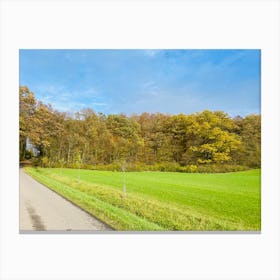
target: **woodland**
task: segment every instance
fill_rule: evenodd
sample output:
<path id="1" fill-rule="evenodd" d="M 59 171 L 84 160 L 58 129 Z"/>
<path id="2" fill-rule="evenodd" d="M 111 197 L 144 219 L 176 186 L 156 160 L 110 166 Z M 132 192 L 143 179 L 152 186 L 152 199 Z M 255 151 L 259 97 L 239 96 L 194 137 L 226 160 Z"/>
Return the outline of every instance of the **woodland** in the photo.
<path id="1" fill-rule="evenodd" d="M 230 117 L 226 112 L 206 110 L 191 114 L 180 113 L 175 115 L 162 113 L 146 112 L 139 114 L 109 114 L 97 113 L 92 108 L 87 108 L 74 112 L 61 112 L 54 110 L 50 104 L 45 104 L 35 98 L 35 94 L 31 92 L 27 86 L 19 86 L 19 152 L 20 162 L 27 161 L 34 166 L 94 169 L 99 170 L 120 170 L 124 168 L 128 171 L 167 171 L 190 172 L 218 172 L 239 171 L 261 167 L 261 114 Z"/>

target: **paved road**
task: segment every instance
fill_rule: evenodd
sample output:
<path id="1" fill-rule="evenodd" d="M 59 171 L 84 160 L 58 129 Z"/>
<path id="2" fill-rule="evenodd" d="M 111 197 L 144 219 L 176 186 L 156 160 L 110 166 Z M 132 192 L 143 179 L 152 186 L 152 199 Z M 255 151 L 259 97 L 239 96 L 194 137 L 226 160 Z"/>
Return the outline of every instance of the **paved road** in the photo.
<path id="1" fill-rule="evenodd" d="M 62 231 L 69 230 L 85 230 L 98 231 L 111 230 L 109 227 L 66 200 L 38 182 L 25 173 L 22 168 L 20 171 L 20 231 L 32 230 L 33 231 L 58 230 Z"/>

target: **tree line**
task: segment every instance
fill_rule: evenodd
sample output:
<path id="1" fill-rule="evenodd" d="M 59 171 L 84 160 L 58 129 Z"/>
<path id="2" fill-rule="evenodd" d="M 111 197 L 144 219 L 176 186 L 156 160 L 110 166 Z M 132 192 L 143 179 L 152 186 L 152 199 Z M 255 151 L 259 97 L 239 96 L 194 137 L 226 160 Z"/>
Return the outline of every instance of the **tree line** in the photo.
<path id="1" fill-rule="evenodd" d="M 124 114 L 109 114 L 97 113 L 88 108 L 71 114 L 58 111 L 36 99 L 34 94 L 25 86 L 19 86 L 19 139 L 20 161 L 28 159 L 41 166 L 56 167 L 61 166 L 65 167 L 102 168 L 110 167 L 116 169 L 120 163 L 124 163 L 131 168 L 144 170 L 153 167 L 160 170 L 181 171 L 211 170 L 211 166 L 223 171 L 225 166 L 255 168 L 260 167 L 261 161 L 261 116 L 253 114 L 243 117 L 238 116 L 233 118 L 223 111 L 212 111 L 206 110 L 202 112 L 187 115 L 183 114 L 172 115 L 159 113 L 149 113 L 135 114 L 128 116 Z M 28 142 L 32 144 L 33 149 L 28 146 Z"/>

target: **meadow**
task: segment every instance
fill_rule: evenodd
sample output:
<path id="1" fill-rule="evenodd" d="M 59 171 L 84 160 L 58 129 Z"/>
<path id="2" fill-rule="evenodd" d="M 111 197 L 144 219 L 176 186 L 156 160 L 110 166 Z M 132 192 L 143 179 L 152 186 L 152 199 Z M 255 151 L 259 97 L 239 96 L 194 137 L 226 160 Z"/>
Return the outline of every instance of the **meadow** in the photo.
<path id="1" fill-rule="evenodd" d="M 38 168 L 28 167 L 24 170 L 35 179 L 109 225 L 116 230 L 125 231 L 259 231 L 261 227 L 261 182 L 259 169 L 239 172 L 206 174 L 196 173 L 160 172 L 127 172 L 101 171 L 58 168 Z M 126 183 L 126 194 L 123 190 L 124 176 Z"/>

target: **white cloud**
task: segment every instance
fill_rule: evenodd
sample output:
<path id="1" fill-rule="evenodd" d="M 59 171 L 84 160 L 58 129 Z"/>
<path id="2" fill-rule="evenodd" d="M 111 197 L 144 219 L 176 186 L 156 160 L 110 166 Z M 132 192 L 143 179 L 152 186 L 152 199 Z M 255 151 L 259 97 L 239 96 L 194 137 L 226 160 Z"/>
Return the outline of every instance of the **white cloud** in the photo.
<path id="1" fill-rule="evenodd" d="M 161 52 L 162 52 L 162 50 L 156 49 L 146 49 L 148 50 L 144 50 L 144 52 L 147 56 L 151 57 L 155 57 L 157 55 Z"/>
<path id="2" fill-rule="evenodd" d="M 100 100 L 100 94 L 96 89 L 92 87 L 82 90 L 69 90 L 63 86 L 57 85 L 39 85 L 33 88 L 36 98 L 46 104 L 50 103 L 55 110 L 64 111 L 64 112 L 77 111 L 83 108 L 92 107 L 105 106 L 109 105 Z M 87 100 L 86 102 L 83 100 Z"/>

